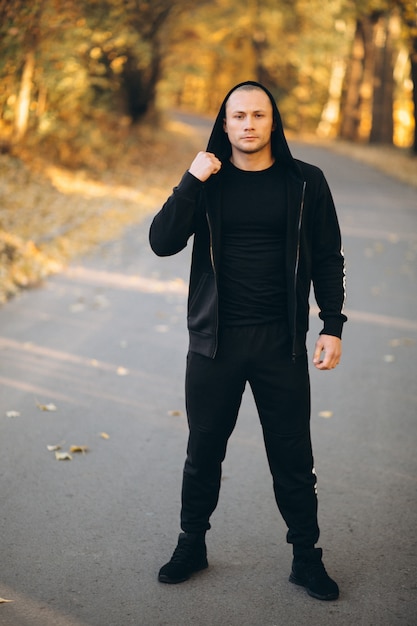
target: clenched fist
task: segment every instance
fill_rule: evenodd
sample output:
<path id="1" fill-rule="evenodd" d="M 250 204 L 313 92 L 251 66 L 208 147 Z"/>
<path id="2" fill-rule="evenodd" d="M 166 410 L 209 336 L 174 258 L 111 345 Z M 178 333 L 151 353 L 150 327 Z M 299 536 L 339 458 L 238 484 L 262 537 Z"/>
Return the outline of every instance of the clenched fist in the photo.
<path id="1" fill-rule="evenodd" d="M 221 162 L 214 154 L 207 152 L 199 152 L 193 161 L 188 171 L 194 176 L 202 182 L 204 182 L 212 175 L 218 173 L 222 166 Z"/>

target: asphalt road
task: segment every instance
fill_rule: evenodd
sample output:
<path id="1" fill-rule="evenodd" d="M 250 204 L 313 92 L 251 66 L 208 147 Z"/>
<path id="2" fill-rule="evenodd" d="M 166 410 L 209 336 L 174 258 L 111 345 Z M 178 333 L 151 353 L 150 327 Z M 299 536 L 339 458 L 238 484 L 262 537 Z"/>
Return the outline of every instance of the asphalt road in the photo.
<path id="1" fill-rule="evenodd" d="M 175 547 L 178 530 L 179 496 L 187 432 L 182 389 L 187 342 L 185 314 L 189 251 L 168 259 L 157 259 L 147 247 L 148 221 L 130 230 L 123 239 L 104 246 L 40 288 L 22 294 L 0 310 L 0 397 L 1 537 L 0 596 L 12 602 L 0 604 L 1 626 L 415 626 L 417 622 L 417 192 L 369 167 L 311 145 L 293 144 L 294 154 L 323 167 L 334 194 L 343 231 L 348 273 L 348 322 L 344 333 L 344 360 L 334 372 L 311 372 L 313 401 L 312 429 L 319 488 L 321 539 L 327 569 L 341 586 L 340 600 L 323 604 L 288 582 L 292 551 L 285 541 L 285 527 L 275 507 L 259 424 L 250 394 L 246 396 L 225 462 L 221 496 L 208 539 L 210 568 L 180 586 L 160 585 L 156 573 Z M 48 446 L 59 445 L 64 453 L 72 446 L 88 446 L 86 453 L 72 453 L 72 461 L 58 461 Z M 313 306 L 308 348 L 313 346 L 319 326 Z"/>

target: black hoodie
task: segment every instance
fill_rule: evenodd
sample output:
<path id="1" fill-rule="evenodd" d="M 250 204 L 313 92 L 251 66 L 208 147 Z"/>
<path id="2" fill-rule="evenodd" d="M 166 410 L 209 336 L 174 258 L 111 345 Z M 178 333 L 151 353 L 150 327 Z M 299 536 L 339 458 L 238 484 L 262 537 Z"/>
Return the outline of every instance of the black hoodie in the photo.
<path id="1" fill-rule="evenodd" d="M 323 173 L 316 167 L 293 158 L 286 140 L 280 115 L 272 94 L 258 82 L 247 81 L 237 85 L 226 95 L 215 121 L 206 150 L 213 153 L 223 162 L 231 158 L 231 146 L 223 127 L 227 100 L 232 92 L 241 86 L 248 85 L 263 89 L 270 99 L 273 108 L 274 128 L 271 137 L 272 152 L 278 165 L 285 169 L 287 185 L 286 277 L 289 325 L 292 337 L 292 357 L 305 353 L 305 341 L 308 328 L 310 284 L 313 283 L 316 300 L 320 310 L 319 315 L 324 323 L 322 333 L 341 337 L 343 324 L 347 318 L 342 312 L 345 296 L 344 265 L 339 226 L 332 197 Z M 188 302 L 188 326 L 190 338 L 190 350 L 214 358 L 217 350 L 218 330 L 218 294 L 217 287 L 218 271 L 221 261 L 221 206 L 222 170 L 203 183 L 187 171 L 178 185 L 154 219 L 150 229 L 150 243 L 154 252 L 160 256 L 172 255 L 186 247 L 189 238 L 194 235 Z"/>

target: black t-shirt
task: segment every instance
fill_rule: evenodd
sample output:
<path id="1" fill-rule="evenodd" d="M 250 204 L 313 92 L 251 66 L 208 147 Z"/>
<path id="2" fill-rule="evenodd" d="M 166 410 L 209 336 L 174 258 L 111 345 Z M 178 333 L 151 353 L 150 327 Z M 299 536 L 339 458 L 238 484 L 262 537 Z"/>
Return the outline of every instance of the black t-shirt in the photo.
<path id="1" fill-rule="evenodd" d="M 222 249 L 219 276 L 219 302 L 220 324 L 224 326 L 263 324 L 273 322 L 286 317 L 285 246 L 286 220 L 286 189 L 285 180 L 278 163 L 263 171 L 248 171 L 240 170 L 228 162 L 224 166 L 224 172 L 222 202 Z"/>

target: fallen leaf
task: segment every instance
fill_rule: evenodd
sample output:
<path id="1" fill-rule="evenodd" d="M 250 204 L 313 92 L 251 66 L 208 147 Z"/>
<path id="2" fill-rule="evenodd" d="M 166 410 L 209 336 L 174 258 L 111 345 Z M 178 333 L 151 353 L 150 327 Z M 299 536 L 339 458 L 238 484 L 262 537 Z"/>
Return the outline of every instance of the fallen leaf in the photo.
<path id="1" fill-rule="evenodd" d="M 79 446 L 77 445 L 74 445 L 70 446 L 70 453 L 80 453 L 85 454 L 89 450 L 88 446 L 83 445 Z"/>
<path id="2" fill-rule="evenodd" d="M 61 450 L 61 445 L 57 444 L 59 445 L 47 445 L 47 449 L 52 452 Z"/>
<path id="3" fill-rule="evenodd" d="M 329 418 L 333 417 L 333 411 L 326 410 L 328 411 L 320 411 L 318 416 L 326 419 L 330 419 Z"/>
<path id="4" fill-rule="evenodd" d="M 57 411 L 57 407 L 52 403 L 47 404 L 43 404 L 37 403 L 37 407 L 42 411 L 48 412 L 52 412 Z"/>
<path id="5" fill-rule="evenodd" d="M 68 460 L 70 461 L 72 460 L 72 456 L 67 452 L 60 452 L 56 451 L 55 454 L 55 456 L 56 460 L 60 461 L 64 461 Z"/>
<path id="6" fill-rule="evenodd" d="M 13 410 L 10 410 L 6 412 L 6 416 L 10 418 L 20 417 L 20 413 L 17 411 Z"/>
<path id="7" fill-rule="evenodd" d="M 172 411 L 168 411 L 168 415 L 173 416 L 181 416 L 182 414 L 182 412 L 178 410 L 170 410 Z"/>
<path id="8" fill-rule="evenodd" d="M 94 299 L 93 308 L 98 309 L 102 309 L 107 308 L 111 305 L 110 304 L 109 300 L 103 295 L 97 295 Z"/>
<path id="9" fill-rule="evenodd" d="M 169 331 L 169 327 L 166 325 L 156 325 L 155 328 L 156 332 L 163 333 L 165 333 Z"/>
<path id="10" fill-rule="evenodd" d="M 129 374 L 129 370 L 123 367 L 118 367 L 117 370 L 117 375 L 121 376 L 125 376 Z"/>
<path id="11" fill-rule="evenodd" d="M 80 312 L 85 310 L 85 304 L 81 302 L 79 302 L 71 305 L 70 310 L 71 312 L 76 313 Z"/>
<path id="12" fill-rule="evenodd" d="M 9 603 L 14 601 L 12 600 L 10 600 L 3 598 L 0 597 L 0 604 L 3 603 Z"/>
<path id="13" fill-rule="evenodd" d="M 108 440 L 111 437 L 105 432 L 101 432 L 103 433 L 100 433 L 101 438 L 106 439 L 104 440 Z"/>
<path id="14" fill-rule="evenodd" d="M 390 340 L 389 344 L 390 346 L 396 348 L 396 347 L 405 346 L 409 347 L 415 345 L 415 340 L 406 337 L 404 338 L 398 339 L 394 339 Z"/>
<path id="15" fill-rule="evenodd" d="M 393 355 L 384 355 L 384 362 L 389 363 L 391 363 L 395 361 L 395 356 Z"/>

